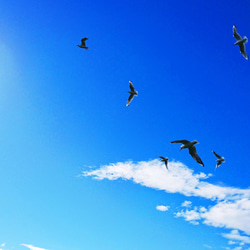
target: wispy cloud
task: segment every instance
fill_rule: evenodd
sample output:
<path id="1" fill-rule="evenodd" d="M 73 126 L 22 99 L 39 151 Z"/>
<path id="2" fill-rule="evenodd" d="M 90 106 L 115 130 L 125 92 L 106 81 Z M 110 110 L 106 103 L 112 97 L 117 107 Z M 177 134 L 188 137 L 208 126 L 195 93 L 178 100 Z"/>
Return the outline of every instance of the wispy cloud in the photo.
<path id="1" fill-rule="evenodd" d="M 202 245 L 207 248 L 212 249 L 212 247 L 206 244 Z"/>
<path id="2" fill-rule="evenodd" d="M 233 242 L 236 240 L 244 243 L 250 244 L 250 237 L 246 236 L 244 236 L 240 235 L 239 231 L 237 230 L 233 230 L 228 234 L 223 233 L 222 235 L 226 238 L 231 240 L 230 242 L 229 244 L 233 244 L 232 243 L 235 244 L 235 242 Z M 231 241 L 233 240 L 234 240 L 234 241 Z"/>
<path id="3" fill-rule="evenodd" d="M 203 223 L 210 226 L 227 228 L 235 230 L 228 234 L 223 234 L 223 236 L 231 240 L 236 240 L 237 236 L 239 240 L 249 244 L 248 237 L 236 234 L 239 230 L 247 235 L 250 235 L 250 225 L 249 221 L 250 215 L 250 189 L 243 189 L 212 184 L 207 180 L 212 175 L 201 172 L 197 173 L 180 162 L 168 162 L 169 169 L 167 172 L 165 167 L 159 160 L 155 159 L 156 160 L 135 162 L 120 162 L 113 164 L 102 166 L 98 169 L 91 169 L 82 173 L 83 176 L 90 176 L 98 180 L 106 179 L 111 180 L 116 180 L 120 178 L 126 180 L 130 180 L 140 185 L 164 191 L 168 193 L 179 193 L 189 197 L 193 196 L 200 197 L 211 200 L 211 204 L 207 208 L 203 206 L 191 208 L 192 204 L 190 201 L 184 201 L 181 205 L 184 209 L 175 213 L 176 217 L 181 217 L 193 224 Z M 240 236 L 244 238 L 239 239 Z"/>
<path id="4" fill-rule="evenodd" d="M 160 211 L 167 211 L 170 207 L 169 206 L 159 205 L 155 207 L 157 208 L 156 209 Z"/>
<path id="5" fill-rule="evenodd" d="M 26 247 L 30 249 L 31 250 L 49 250 L 47 249 L 36 247 L 32 245 L 24 244 L 19 244 Z"/>
<path id="6" fill-rule="evenodd" d="M 184 210 L 186 211 L 182 210 L 181 212 L 177 212 L 176 215 L 176 217 L 184 217 L 186 221 L 188 221 L 193 224 L 196 225 L 200 224 L 199 223 L 198 220 L 201 220 L 202 216 L 201 217 L 201 212 L 199 211 L 198 210 L 196 206 L 194 210 Z"/>
<path id="7" fill-rule="evenodd" d="M 191 201 L 185 201 L 180 205 L 183 207 L 190 207 L 192 203 Z"/>

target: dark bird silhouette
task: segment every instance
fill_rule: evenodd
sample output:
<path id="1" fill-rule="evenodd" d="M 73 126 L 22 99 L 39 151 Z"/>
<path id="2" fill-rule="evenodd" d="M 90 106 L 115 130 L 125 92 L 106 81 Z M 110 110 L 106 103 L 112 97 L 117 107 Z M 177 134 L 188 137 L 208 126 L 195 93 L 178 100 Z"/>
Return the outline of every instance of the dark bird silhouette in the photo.
<path id="1" fill-rule="evenodd" d="M 131 91 L 129 91 L 127 92 L 131 94 L 130 95 L 127 101 L 127 102 L 126 106 L 130 106 L 129 105 L 133 99 L 135 95 L 137 96 L 138 95 L 138 91 L 135 91 L 135 89 L 131 81 L 129 81 L 129 86 Z"/>
<path id="2" fill-rule="evenodd" d="M 215 170 L 224 162 L 225 162 L 225 158 L 220 156 L 220 155 L 217 154 L 213 151 L 212 151 L 214 154 L 218 159 L 215 161 L 217 162 Z"/>
<path id="3" fill-rule="evenodd" d="M 183 148 L 187 148 L 189 149 L 189 153 L 195 161 L 204 167 L 204 164 L 201 159 L 197 153 L 196 147 L 193 145 L 200 143 L 196 140 L 195 140 L 191 142 L 187 140 L 178 140 L 170 142 L 173 143 L 182 143 L 181 148 L 180 146 L 180 150 L 185 149 Z"/>
<path id="4" fill-rule="evenodd" d="M 161 162 L 164 162 L 167 169 L 168 169 L 168 158 L 167 157 L 165 158 L 162 156 L 158 156 L 161 158 Z"/>
<path id="5" fill-rule="evenodd" d="M 82 38 L 81 41 L 81 45 L 76 45 L 81 48 L 88 49 L 88 47 L 86 47 L 86 43 L 85 43 L 87 39 L 88 41 L 88 38 L 86 37 L 84 38 Z"/>
<path id="6" fill-rule="evenodd" d="M 239 45 L 240 51 L 240 52 L 244 57 L 247 61 L 248 59 L 248 55 L 245 50 L 246 50 L 245 47 L 245 42 L 246 44 L 248 40 L 246 36 L 243 37 L 243 38 L 237 33 L 237 29 L 235 25 L 233 25 L 233 35 L 236 40 L 238 40 L 233 44 L 235 45 Z"/>

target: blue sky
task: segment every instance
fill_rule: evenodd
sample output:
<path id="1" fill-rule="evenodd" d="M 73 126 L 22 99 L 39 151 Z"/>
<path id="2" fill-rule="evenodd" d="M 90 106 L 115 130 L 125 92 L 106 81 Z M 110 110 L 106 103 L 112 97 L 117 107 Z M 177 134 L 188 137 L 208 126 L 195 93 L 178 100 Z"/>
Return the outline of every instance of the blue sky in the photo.
<path id="1" fill-rule="evenodd" d="M 0 153 L 0 250 L 30 250 L 133 249 L 173 249 L 177 250 L 210 249 L 250 250 L 250 234 L 249 135 L 250 79 L 249 62 L 241 55 L 232 35 L 232 25 L 237 26 L 240 35 L 250 37 L 250 3 L 246 1 L 178 1 L 52 1 L 0 1 L 0 63 Z M 204 169 L 195 162 L 186 149 L 179 151 L 180 144 L 170 144 L 170 140 L 198 140 L 197 151 L 205 165 Z M 139 93 L 126 108 L 130 79 Z M 226 161 L 215 171 L 216 159 L 211 150 L 225 157 Z M 89 50 L 80 49 L 76 46 L 83 37 L 88 37 L 87 45 Z M 159 159 L 160 154 L 169 158 L 169 171 Z M 250 53 L 248 43 L 245 50 Z"/>

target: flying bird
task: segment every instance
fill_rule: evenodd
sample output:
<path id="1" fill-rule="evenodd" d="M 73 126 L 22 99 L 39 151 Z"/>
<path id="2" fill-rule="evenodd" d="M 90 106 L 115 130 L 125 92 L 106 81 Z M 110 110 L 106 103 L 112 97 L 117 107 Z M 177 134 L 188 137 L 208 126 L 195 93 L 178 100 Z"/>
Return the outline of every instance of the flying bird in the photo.
<path id="1" fill-rule="evenodd" d="M 245 42 L 246 44 L 248 40 L 246 36 L 243 37 L 243 38 L 237 33 L 237 29 L 235 25 L 233 25 L 233 34 L 234 38 L 238 41 L 233 44 L 235 45 L 239 45 L 240 51 L 240 53 L 244 56 L 247 61 L 248 59 L 248 55 L 245 50 Z"/>
<path id="2" fill-rule="evenodd" d="M 168 162 L 168 158 L 167 157 L 165 158 L 161 156 L 158 156 L 162 159 L 161 162 L 164 162 L 167 169 L 168 169 L 168 165 L 167 167 Z"/>
<path id="3" fill-rule="evenodd" d="M 128 107 L 135 95 L 137 96 L 138 95 L 138 91 L 135 91 L 135 89 L 131 81 L 129 81 L 129 86 L 131 91 L 129 91 L 127 92 L 131 94 L 130 95 L 127 101 L 126 107 L 127 105 Z"/>
<path id="4" fill-rule="evenodd" d="M 223 157 L 222 157 L 213 151 L 212 151 L 214 154 L 218 159 L 215 161 L 217 162 L 215 170 L 224 162 L 225 162 L 225 158 Z"/>
<path id="5" fill-rule="evenodd" d="M 85 43 L 87 39 L 88 41 L 88 38 L 86 37 L 84 38 L 82 38 L 81 41 L 82 42 L 81 45 L 76 45 L 81 48 L 88 49 L 88 47 L 86 47 L 86 43 Z"/>
<path id="6" fill-rule="evenodd" d="M 200 143 L 196 140 L 195 140 L 191 142 L 187 140 L 178 140 L 170 142 L 173 143 L 182 143 L 181 148 L 180 146 L 180 150 L 185 149 L 183 148 L 187 148 L 189 149 L 189 153 L 195 161 L 204 167 L 204 164 L 201 159 L 197 153 L 196 147 L 193 145 Z"/>

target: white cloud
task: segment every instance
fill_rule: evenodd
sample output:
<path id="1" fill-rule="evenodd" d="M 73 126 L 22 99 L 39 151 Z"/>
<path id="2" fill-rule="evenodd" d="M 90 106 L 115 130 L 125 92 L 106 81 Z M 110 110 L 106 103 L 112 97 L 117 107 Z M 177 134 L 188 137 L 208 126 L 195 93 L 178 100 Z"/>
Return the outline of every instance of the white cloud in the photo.
<path id="1" fill-rule="evenodd" d="M 181 217 L 193 224 L 199 224 L 199 222 L 216 227 L 222 227 L 237 230 L 239 230 L 247 235 L 250 235 L 250 189 L 243 189 L 212 184 L 207 181 L 211 174 L 206 174 L 202 172 L 196 173 L 180 162 L 168 162 L 169 170 L 167 171 L 164 165 L 157 158 L 156 160 L 135 162 L 135 163 L 130 161 L 125 163 L 119 162 L 115 164 L 106 165 L 94 170 L 83 171 L 82 176 L 89 176 L 99 180 L 105 179 L 112 180 L 116 180 L 120 178 L 126 180 L 130 180 L 138 184 L 151 188 L 164 191 L 168 193 L 179 193 L 188 197 L 192 196 L 201 197 L 212 201 L 210 205 L 207 208 L 203 206 L 197 207 L 191 210 L 179 211 L 175 213 L 176 217 Z M 235 237 L 242 237 L 240 241 L 247 243 L 250 243 L 247 236 L 235 235 L 233 238 L 231 233 L 231 238 L 224 233 L 223 236 L 232 240 L 236 240 Z M 187 201 L 183 201 L 182 206 L 187 208 L 191 206 L 191 202 Z"/>
<path id="2" fill-rule="evenodd" d="M 212 175 L 207 175 L 203 173 L 195 174 L 195 172 L 180 162 L 169 162 L 169 171 L 167 171 L 163 164 L 158 160 L 151 160 L 150 162 L 142 161 L 135 163 L 131 162 L 124 162 L 126 163 L 119 162 L 115 164 L 107 165 L 95 170 L 83 171 L 82 176 L 91 176 L 95 179 L 101 180 L 103 179 L 116 180 L 120 178 L 127 180 L 131 180 L 138 184 L 156 189 L 163 190 L 169 193 L 180 193 L 186 196 L 196 196 L 214 200 L 221 200 L 225 199 L 230 200 L 236 200 L 242 198 L 250 198 L 250 189 L 243 189 L 218 186 L 201 180 L 209 178 Z"/>
<path id="3" fill-rule="evenodd" d="M 196 225 L 200 224 L 198 223 L 200 222 L 196 221 L 201 219 L 201 214 L 198 210 L 197 212 L 197 208 L 193 209 L 195 210 L 184 210 L 186 211 L 182 210 L 181 212 L 177 212 L 176 215 L 176 217 L 184 217 L 186 221 L 188 221 L 193 224 Z"/>
<path id="4" fill-rule="evenodd" d="M 204 207 L 201 207 L 199 208 L 200 212 L 206 212 L 208 210 Z"/>
<path id="5" fill-rule="evenodd" d="M 222 234 L 223 236 L 224 237 L 231 240 L 235 240 L 245 243 L 250 244 L 250 237 L 246 236 L 244 236 L 240 235 L 239 231 L 237 230 L 232 230 L 229 234 L 225 234 L 225 233 Z"/>
<path id="6" fill-rule="evenodd" d="M 167 211 L 170 207 L 169 206 L 159 205 L 155 207 L 157 208 L 156 209 L 160 211 Z"/>
<path id="7" fill-rule="evenodd" d="M 212 249 L 212 247 L 206 244 L 204 244 L 204 247 Z"/>
<path id="8" fill-rule="evenodd" d="M 229 228 L 238 229 L 242 231 L 246 234 L 250 235 L 250 220 L 249 222 L 250 214 L 250 210 L 248 207 L 250 200 L 243 199 L 241 200 L 232 202 L 222 201 L 215 205 L 210 207 L 208 210 L 203 207 L 199 207 L 199 210 L 196 206 L 193 210 L 183 210 L 176 213 L 176 216 L 185 218 L 185 220 L 191 222 L 189 223 L 196 224 L 200 219 L 205 224 L 210 225 L 216 227 L 222 227 Z M 246 243 L 250 244 L 250 237 L 244 236 L 240 236 L 237 229 L 232 231 L 238 233 L 225 234 L 221 234 L 225 237 L 231 240 L 235 240 L 237 239 Z"/>
<path id="9" fill-rule="evenodd" d="M 230 240 L 228 243 L 230 245 L 236 244 L 236 242 Z"/>
<path id="10" fill-rule="evenodd" d="M 191 201 L 185 201 L 180 205 L 183 207 L 190 207 L 192 203 Z"/>
<path id="11" fill-rule="evenodd" d="M 47 249 L 36 247 L 32 245 L 24 244 L 19 244 L 26 247 L 30 249 L 31 250 L 49 250 Z"/>
<path id="12" fill-rule="evenodd" d="M 6 244 L 7 243 L 2 243 L 0 246 L 0 247 L 4 247 Z M 3 248 L 0 248 L 0 250 L 3 250 Z"/>
<path id="13" fill-rule="evenodd" d="M 229 228 L 238 229 L 244 232 L 249 235 L 250 235 L 250 199 L 248 199 L 244 198 L 236 201 L 223 201 L 210 208 L 207 212 L 203 213 L 202 217 L 205 219 L 204 223 L 210 225 L 217 227 L 224 227 Z"/>

